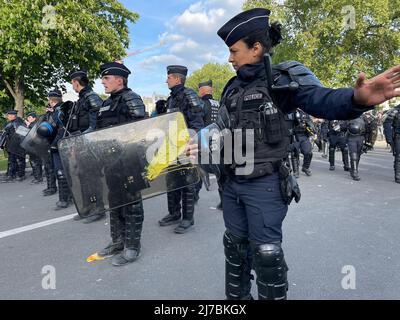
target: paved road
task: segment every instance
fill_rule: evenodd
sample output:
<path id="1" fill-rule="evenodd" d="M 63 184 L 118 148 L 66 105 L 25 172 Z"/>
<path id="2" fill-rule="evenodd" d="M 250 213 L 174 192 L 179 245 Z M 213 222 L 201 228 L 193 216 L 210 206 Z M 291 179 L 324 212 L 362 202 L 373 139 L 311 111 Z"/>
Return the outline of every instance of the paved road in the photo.
<path id="1" fill-rule="evenodd" d="M 216 193 L 202 191 L 200 203 L 196 206 L 195 227 L 185 235 L 173 234 L 173 227 L 159 228 L 157 221 L 166 214 L 166 196 L 145 201 L 145 219 L 142 242 L 143 250 L 141 258 L 137 262 L 121 268 L 111 267 L 110 260 L 88 264 L 85 258 L 109 243 L 109 228 L 107 220 L 88 225 L 70 220 L 75 211 L 73 207 L 62 211 L 53 211 L 57 196 L 47 198 L 40 196 L 44 185 L 32 186 L 27 182 L 0 185 L 0 299 L 212 299 L 224 299 L 224 260 L 222 242 L 222 235 L 224 231 L 222 213 L 212 208 L 219 202 Z M 313 177 L 302 176 L 299 180 L 303 195 L 302 202 L 291 206 L 284 224 L 284 249 L 289 269 L 289 299 L 399 299 L 400 275 L 400 185 L 394 183 L 393 170 L 393 158 L 387 149 L 379 148 L 362 157 L 360 168 L 361 182 L 354 182 L 342 169 L 339 152 L 336 172 L 329 172 L 327 162 L 316 153 L 312 165 Z M 46 290 L 41 286 L 46 274 L 41 274 L 45 266 L 55 267 L 56 290 Z M 342 286 L 343 278 L 352 276 L 355 270 L 355 276 L 345 283 L 355 285 L 355 289 L 344 290 Z"/>

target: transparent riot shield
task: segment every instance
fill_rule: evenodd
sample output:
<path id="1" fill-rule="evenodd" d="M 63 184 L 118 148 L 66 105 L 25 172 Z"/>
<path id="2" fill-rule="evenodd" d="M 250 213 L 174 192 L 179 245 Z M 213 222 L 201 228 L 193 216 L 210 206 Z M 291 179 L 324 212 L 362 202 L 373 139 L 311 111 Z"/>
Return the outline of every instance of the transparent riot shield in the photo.
<path id="1" fill-rule="evenodd" d="M 43 158 L 47 157 L 49 152 L 50 146 L 49 140 L 47 138 L 40 136 L 37 132 L 38 127 L 39 127 L 43 120 L 43 116 L 42 116 L 33 127 L 26 136 L 21 143 L 21 147 L 25 149 L 27 153 L 38 157 Z"/>
<path id="2" fill-rule="evenodd" d="M 17 155 L 23 157 L 27 154 L 26 153 L 25 149 L 20 145 L 29 132 L 30 129 L 22 125 L 21 125 L 19 126 L 18 126 L 15 132 L 10 139 L 9 143 L 7 145 L 7 151 L 10 153 L 16 154 Z"/>
<path id="3" fill-rule="evenodd" d="M 100 130 L 85 134 L 65 138 L 59 141 L 58 146 L 65 173 L 79 214 L 83 217 L 117 208 L 137 201 L 140 196 L 144 199 L 148 198 L 196 184 L 199 180 L 197 168 L 190 164 L 188 158 L 183 154 L 190 137 L 183 115 L 179 113 L 172 113 L 166 115 Z"/>

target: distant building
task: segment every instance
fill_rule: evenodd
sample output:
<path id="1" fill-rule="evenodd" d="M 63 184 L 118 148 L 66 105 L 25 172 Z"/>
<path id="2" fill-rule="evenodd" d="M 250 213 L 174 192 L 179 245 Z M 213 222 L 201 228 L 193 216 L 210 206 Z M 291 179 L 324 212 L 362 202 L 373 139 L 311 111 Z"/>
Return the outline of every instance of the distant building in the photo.
<path id="1" fill-rule="evenodd" d="M 156 106 L 156 102 L 159 100 L 166 100 L 168 97 L 164 95 L 153 93 L 154 94 L 150 97 L 142 97 L 143 100 L 146 107 L 146 111 L 150 114 L 154 111 Z"/>

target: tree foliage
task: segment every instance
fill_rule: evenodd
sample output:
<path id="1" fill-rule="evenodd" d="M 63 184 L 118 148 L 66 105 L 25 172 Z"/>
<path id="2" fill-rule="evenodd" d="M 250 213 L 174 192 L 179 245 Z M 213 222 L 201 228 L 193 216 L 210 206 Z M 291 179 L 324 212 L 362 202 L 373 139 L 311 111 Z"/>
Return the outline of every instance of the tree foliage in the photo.
<path id="1" fill-rule="evenodd" d="M 400 0 L 287 0 L 283 1 L 263 0 L 247 0 L 244 5 L 244 9 L 259 7 L 269 8 L 272 12 L 271 21 L 281 20 L 283 27 L 284 42 L 275 49 L 274 62 L 276 63 L 287 60 L 298 60 L 310 68 L 326 86 L 336 87 L 353 86 L 356 78 L 360 72 L 365 72 L 368 78 L 400 63 Z"/>
<path id="2" fill-rule="evenodd" d="M 201 68 L 192 73 L 190 77 L 187 78 L 186 86 L 198 91 L 198 84 L 209 80 L 213 80 L 214 95 L 214 99 L 220 100 L 222 92 L 226 84 L 235 74 L 229 64 L 208 63 Z"/>
<path id="3" fill-rule="evenodd" d="M 128 22 L 134 22 L 138 19 L 138 15 L 126 9 L 122 4 L 115 0 L 66 0 L 55 2 L 52 7 L 47 0 L 0 0 L 0 81 L 5 88 L 14 99 L 16 108 L 22 116 L 25 98 L 36 103 L 42 101 L 49 89 L 66 80 L 69 73 L 76 68 L 84 68 L 88 70 L 92 79 L 99 74 L 99 66 L 103 62 L 119 59 L 124 56 L 129 45 Z"/>

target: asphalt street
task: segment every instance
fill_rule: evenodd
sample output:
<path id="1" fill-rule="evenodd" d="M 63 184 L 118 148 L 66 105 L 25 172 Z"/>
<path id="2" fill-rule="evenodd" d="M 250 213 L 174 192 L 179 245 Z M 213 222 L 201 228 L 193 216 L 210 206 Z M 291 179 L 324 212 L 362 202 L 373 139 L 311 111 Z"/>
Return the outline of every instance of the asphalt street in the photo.
<path id="1" fill-rule="evenodd" d="M 222 213 L 214 208 L 218 202 L 218 193 L 202 190 L 200 201 L 196 207 L 194 228 L 184 236 L 173 233 L 173 226 L 160 228 L 157 221 L 167 213 L 167 203 L 165 195 L 145 201 L 145 220 L 142 239 L 142 254 L 139 260 L 124 267 L 113 267 L 109 260 L 87 263 L 86 258 L 110 242 L 108 219 L 87 225 L 71 219 L 76 210 L 72 207 L 62 211 L 53 211 L 57 196 L 43 197 L 41 192 L 45 185 L 29 185 L 29 180 L 23 182 L 0 184 L 0 299 L 127 299 L 182 300 L 186 299 L 213 300 L 224 299 L 224 257 L 222 239 L 224 228 Z M 381 147 L 363 156 L 360 165 L 361 182 L 354 182 L 348 173 L 343 171 L 340 152 L 336 153 L 336 171 L 330 172 L 328 161 L 315 152 L 311 168 L 313 172 L 312 177 L 307 177 L 302 173 L 299 181 L 302 192 L 301 203 L 291 205 L 284 223 L 284 235 L 283 246 L 289 270 L 289 299 L 400 299 L 400 185 L 394 183 L 393 158 L 388 149 Z M 43 287 L 48 275 L 48 268 L 55 271 L 54 288 Z M 252 290 L 256 298 L 256 284 Z"/>

